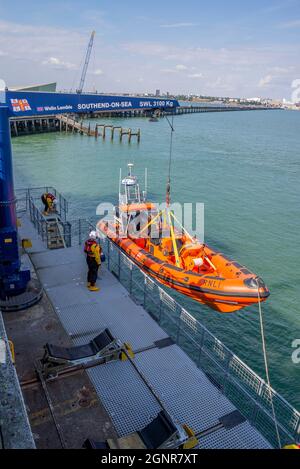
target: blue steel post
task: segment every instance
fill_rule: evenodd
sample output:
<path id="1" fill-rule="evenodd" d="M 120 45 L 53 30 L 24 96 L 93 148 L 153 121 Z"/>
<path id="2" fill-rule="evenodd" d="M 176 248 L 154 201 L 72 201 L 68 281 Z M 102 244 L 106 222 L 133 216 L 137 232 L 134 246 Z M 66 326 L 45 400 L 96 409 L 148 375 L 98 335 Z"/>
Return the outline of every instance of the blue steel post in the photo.
<path id="1" fill-rule="evenodd" d="M 20 294 L 24 292 L 30 279 L 30 271 L 26 270 L 21 271 L 21 263 L 18 242 L 16 211 L 16 201 L 14 191 L 12 157 L 9 116 L 9 108 L 5 104 L 0 102 L 0 296 L 3 300 L 8 297 Z"/>

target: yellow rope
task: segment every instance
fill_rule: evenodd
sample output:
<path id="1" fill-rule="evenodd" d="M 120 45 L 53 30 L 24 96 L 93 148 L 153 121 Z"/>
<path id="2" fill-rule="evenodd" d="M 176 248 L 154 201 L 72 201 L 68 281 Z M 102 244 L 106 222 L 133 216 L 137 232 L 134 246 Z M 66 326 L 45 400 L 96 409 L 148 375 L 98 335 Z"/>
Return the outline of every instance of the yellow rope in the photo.
<path id="1" fill-rule="evenodd" d="M 153 220 L 152 220 L 148 223 L 147 224 L 140 232 L 140 234 L 141 234 L 156 221 L 156 219 L 160 217 L 161 216 L 163 212 L 159 212 L 158 215 L 155 216 Z"/>
<path id="2" fill-rule="evenodd" d="M 194 244 L 195 241 L 193 237 L 192 237 L 179 221 L 172 211 L 170 213 L 173 218 L 179 225 L 184 232 L 190 239 Z"/>
<path id="3" fill-rule="evenodd" d="M 171 237 L 173 245 L 176 262 L 176 264 L 179 268 L 180 266 L 180 260 L 178 252 L 178 250 L 175 237 L 174 230 L 170 215 L 170 211 L 168 209 L 167 213 L 168 219 L 170 225 Z"/>

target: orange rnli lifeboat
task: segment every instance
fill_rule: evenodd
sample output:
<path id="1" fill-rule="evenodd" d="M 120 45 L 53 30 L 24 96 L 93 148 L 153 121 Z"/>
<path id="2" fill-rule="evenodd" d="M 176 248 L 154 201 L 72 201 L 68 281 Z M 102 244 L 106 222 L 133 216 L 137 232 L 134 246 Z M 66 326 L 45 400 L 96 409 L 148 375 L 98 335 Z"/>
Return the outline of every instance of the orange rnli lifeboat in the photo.
<path id="1" fill-rule="evenodd" d="M 162 284 L 179 292 L 222 313 L 230 313 L 267 299 L 270 293 L 268 289 L 262 280 L 243 266 L 219 252 L 201 243 L 195 238 L 190 236 L 184 228 L 180 230 L 175 228 L 175 215 L 167 209 L 163 212 L 159 212 L 154 204 L 141 200 L 138 182 L 136 177 L 132 175 L 132 165 L 129 165 L 129 175 L 119 183 L 124 187 L 124 194 L 120 191 L 119 202 L 114 220 L 98 222 L 98 229 L 123 251 L 139 268 Z"/>

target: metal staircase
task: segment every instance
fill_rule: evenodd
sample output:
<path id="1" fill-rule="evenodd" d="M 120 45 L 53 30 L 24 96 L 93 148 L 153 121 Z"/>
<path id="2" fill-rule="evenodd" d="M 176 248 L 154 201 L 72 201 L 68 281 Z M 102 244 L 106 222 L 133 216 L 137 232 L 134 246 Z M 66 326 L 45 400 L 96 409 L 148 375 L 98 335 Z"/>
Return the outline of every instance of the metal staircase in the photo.
<path id="1" fill-rule="evenodd" d="M 48 249 L 57 249 L 64 248 L 68 247 L 66 245 L 64 229 L 62 225 L 60 220 L 56 217 L 54 219 L 54 217 L 50 219 L 47 219 L 46 223 L 46 227 L 47 245 Z"/>

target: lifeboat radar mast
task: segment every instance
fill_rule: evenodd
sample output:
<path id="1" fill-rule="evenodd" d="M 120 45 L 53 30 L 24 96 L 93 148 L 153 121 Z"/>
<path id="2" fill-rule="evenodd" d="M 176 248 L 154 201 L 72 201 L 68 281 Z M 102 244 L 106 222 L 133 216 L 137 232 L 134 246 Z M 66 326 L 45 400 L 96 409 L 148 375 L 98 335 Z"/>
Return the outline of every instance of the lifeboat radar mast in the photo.
<path id="1" fill-rule="evenodd" d="M 128 231 L 128 226 L 131 219 L 130 213 L 134 209 L 138 210 L 141 209 L 146 200 L 147 194 L 147 169 L 145 169 L 145 190 L 143 190 L 141 195 L 139 182 L 137 177 L 133 173 L 134 163 L 128 163 L 128 173 L 126 177 L 122 179 L 122 171 L 120 168 L 119 191 L 119 206 L 116 211 L 116 215 L 115 218 L 126 234 Z"/>
<path id="2" fill-rule="evenodd" d="M 133 171 L 134 165 L 133 163 L 128 163 L 128 175 L 122 179 L 122 170 L 120 169 L 119 194 L 119 205 L 122 206 L 132 204 L 139 204 L 143 203 L 146 199 L 147 193 L 147 169 L 145 169 L 145 190 L 141 193 L 139 184 L 137 176 L 133 175 Z"/>

